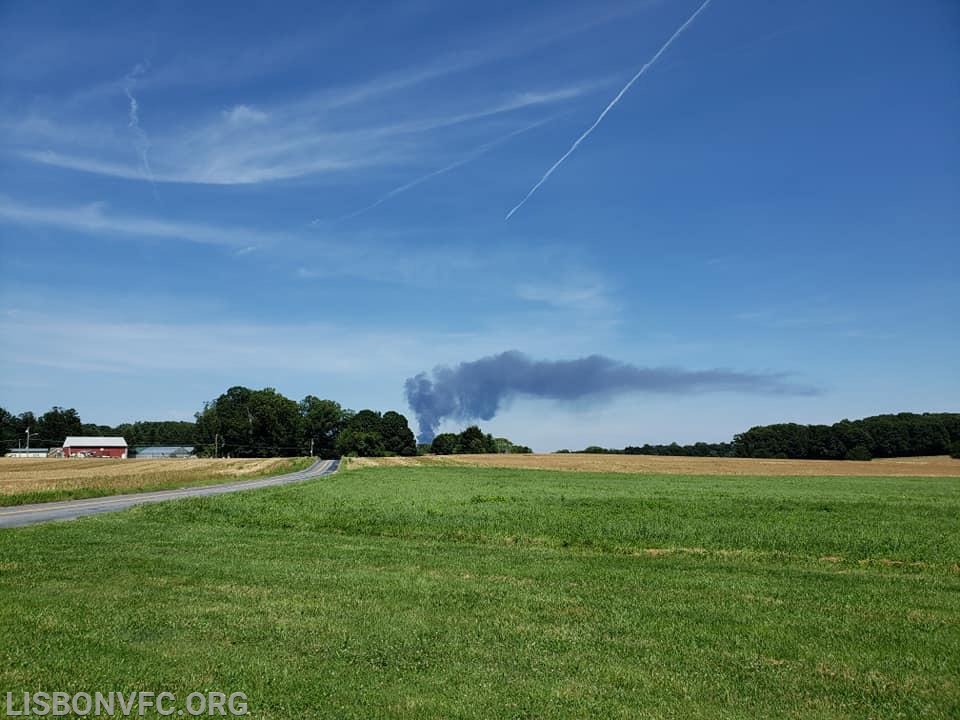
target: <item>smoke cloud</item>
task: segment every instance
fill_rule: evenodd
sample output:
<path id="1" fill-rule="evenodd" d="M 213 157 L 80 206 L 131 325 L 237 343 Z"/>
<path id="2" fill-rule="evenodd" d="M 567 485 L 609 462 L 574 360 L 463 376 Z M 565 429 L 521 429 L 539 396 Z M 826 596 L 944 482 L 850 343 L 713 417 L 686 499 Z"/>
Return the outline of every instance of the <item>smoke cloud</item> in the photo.
<path id="1" fill-rule="evenodd" d="M 690 394 L 721 391 L 760 394 L 811 395 L 819 393 L 818 389 L 792 384 L 785 373 L 754 373 L 720 369 L 694 371 L 677 368 L 646 368 L 624 363 L 599 355 L 570 360 L 533 360 L 519 351 L 510 351 L 453 366 L 439 366 L 430 373 L 421 373 L 405 381 L 406 398 L 417 417 L 420 431 L 419 442 L 432 442 L 442 420 L 472 421 L 492 419 L 504 404 L 519 395 L 558 401 L 607 400 L 628 393 Z"/>

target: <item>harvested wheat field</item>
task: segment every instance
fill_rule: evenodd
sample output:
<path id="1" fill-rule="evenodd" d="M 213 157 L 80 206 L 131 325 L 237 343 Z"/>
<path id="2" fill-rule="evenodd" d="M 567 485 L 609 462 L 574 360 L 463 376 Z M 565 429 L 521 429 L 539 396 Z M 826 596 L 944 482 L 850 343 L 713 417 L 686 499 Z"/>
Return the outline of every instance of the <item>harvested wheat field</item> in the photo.
<path id="1" fill-rule="evenodd" d="M 14 497 L 26 497 L 34 501 L 113 494 L 121 492 L 166 488 L 258 477 L 292 471 L 306 465 L 305 459 L 278 458 L 260 459 L 159 459 L 140 460 L 46 458 L 40 459 L 0 458 L 0 505 Z"/>
<path id="2" fill-rule="evenodd" d="M 739 458 L 711 458 L 562 453 L 558 454 L 539 454 L 426 456 L 414 458 L 362 458 L 350 459 L 346 467 L 358 467 L 375 465 L 414 465 L 419 464 L 446 465 L 468 465 L 484 467 L 615 473 L 703 475 L 772 476 L 960 477 L 960 460 L 944 456 L 883 459 L 868 461 L 829 461 Z"/>

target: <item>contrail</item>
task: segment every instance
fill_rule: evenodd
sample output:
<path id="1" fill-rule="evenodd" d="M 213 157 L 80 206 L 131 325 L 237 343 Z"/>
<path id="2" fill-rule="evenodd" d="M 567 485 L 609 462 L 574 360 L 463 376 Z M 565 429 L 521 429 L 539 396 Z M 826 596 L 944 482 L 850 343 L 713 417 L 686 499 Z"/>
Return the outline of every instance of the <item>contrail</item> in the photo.
<path id="1" fill-rule="evenodd" d="M 578 138 L 564 155 L 555 163 L 546 172 L 521 201 L 506 215 L 505 220 L 509 220 L 546 181 L 553 173 L 578 147 L 593 131 L 630 88 L 660 57 L 670 46 L 678 36 L 682 34 L 703 10 L 710 4 L 711 0 L 705 0 L 700 6 L 674 33 L 649 61 L 635 74 L 606 107 L 590 127 Z"/>
<path id="2" fill-rule="evenodd" d="M 152 170 L 149 160 L 148 152 L 151 145 L 148 135 L 142 128 L 139 121 L 139 104 L 132 92 L 134 81 L 147 70 L 143 64 L 138 63 L 124 79 L 124 91 L 129 101 L 128 126 L 136 134 L 138 141 L 136 145 L 144 171 L 151 184 L 156 196 L 156 187 Z"/>
<path id="3" fill-rule="evenodd" d="M 552 116 L 513 131 L 506 135 L 489 142 L 477 148 L 464 157 L 455 162 L 426 174 L 397 187 L 389 191 L 372 203 L 347 215 L 337 218 L 334 222 L 340 222 L 354 218 L 376 208 L 388 200 L 433 178 L 456 169 L 473 161 L 504 143 L 519 135 L 541 126 L 553 120 L 556 116 Z M 319 224 L 320 220 L 316 219 L 311 224 Z"/>

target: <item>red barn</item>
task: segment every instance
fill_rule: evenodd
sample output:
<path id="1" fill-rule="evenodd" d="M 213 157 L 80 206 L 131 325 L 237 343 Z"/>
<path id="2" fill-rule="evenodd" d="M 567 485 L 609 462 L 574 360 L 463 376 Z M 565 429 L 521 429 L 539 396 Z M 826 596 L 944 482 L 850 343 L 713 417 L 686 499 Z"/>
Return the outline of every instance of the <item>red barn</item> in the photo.
<path id="1" fill-rule="evenodd" d="M 72 436 L 65 439 L 63 446 L 63 457 L 94 457 L 127 458 L 127 444 L 123 437 L 94 437 Z"/>

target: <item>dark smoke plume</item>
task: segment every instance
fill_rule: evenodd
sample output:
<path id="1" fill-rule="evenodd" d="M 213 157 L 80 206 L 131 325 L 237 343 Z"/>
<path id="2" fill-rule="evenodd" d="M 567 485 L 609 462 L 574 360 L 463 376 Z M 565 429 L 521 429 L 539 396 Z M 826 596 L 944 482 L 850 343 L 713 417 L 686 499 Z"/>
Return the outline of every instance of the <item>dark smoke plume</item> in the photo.
<path id="1" fill-rule="evenodd" d="M 719 369 L 693 371 L 675 368 L 642 368 L 598 355 L 573 360 L 535 361 L 518 351 L 510 351 L 454 366 L 439 366 L 429 375 L 423 372 L 405 381 L 407 401 L 419 420 L 419 442 L 431 442 L 443 418 L 464 421 L 492 419 L 504 403 L 518 395 L 524 395 L 561 401 L 588 399 L 608 399 L 624 393 L 637 392 L 681 394 L 723 391 L 768 394 L 817 395 L 817 389 L 791 384 L 784 373 L 762 374 Z"/>

